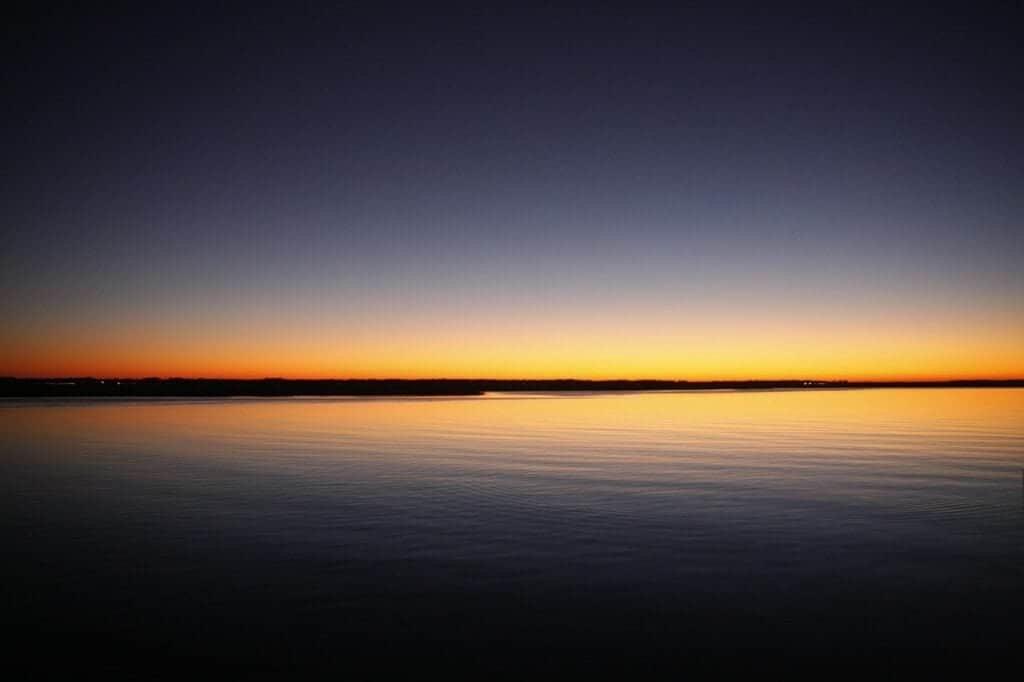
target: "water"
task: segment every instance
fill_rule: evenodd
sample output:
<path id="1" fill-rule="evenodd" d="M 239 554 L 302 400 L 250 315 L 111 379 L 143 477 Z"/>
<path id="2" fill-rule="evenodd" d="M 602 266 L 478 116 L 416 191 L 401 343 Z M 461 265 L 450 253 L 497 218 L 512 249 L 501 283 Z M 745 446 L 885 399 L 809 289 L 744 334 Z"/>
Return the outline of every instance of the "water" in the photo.
<path id="1" fill-rule="evenodd" d="M 332 675 L 369 659 L 380 669 L 411 660 L 505 666 L 715 661 L 768 653 L 798 660 L 929 659 L 955 652 L 990 657 L 1019 649 L 1024 598 L 1024 389 L 900 389 L 566 395 L 495 394 L 479 398 L 0 402 L 0 517 L 5 614 L 23 663 L 37 669 L 73 660 L 109 672 L 223 665 L 239 675 Z M 32 659 L 25 646 L 46 642 L 51 655 Z"/>

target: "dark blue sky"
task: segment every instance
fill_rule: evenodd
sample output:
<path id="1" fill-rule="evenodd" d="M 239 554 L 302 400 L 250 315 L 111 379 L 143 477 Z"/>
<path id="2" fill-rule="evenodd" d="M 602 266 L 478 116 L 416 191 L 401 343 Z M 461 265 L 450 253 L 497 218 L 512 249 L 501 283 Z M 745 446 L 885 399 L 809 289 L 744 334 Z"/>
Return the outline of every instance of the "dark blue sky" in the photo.
<path id="1" fill-rule="evenodd" d="M 241 355 L 252 360 L 224 371 L 279 374 L 271 358 L 304 355 L 282 369 L 315 375 L 319 352 L 328 373 L 435 374 L 430 358 L 457 354 L 464 345 L 514 337 L 532 349 L 524 374 L 582 353 L 604 363 L 640 353 L 664 359 L 722 345 L 743 354 L 743 335 L 764 337 L 780 354 L 764 361 L 780 371 L 800 371 L 800 350 L 827 340 L 783 334 L 770 320 L 804 320 L 881 329 L 875 355 L 823 354 L 806 371 L 907 361 L 906 374 L 969 371 L 966 355 L 983 354 L 1002 372 L 1024 368 L 1024 305 L 1024 135 L 1024 87 L 1018 25 L 1009 12 L 884 11 L 868 5 L 819 13 L 763 7 L 648 11 L 632 7 L 540 10 L 400 6 L 327 10 L 296 3 L 257 12 L 242 4 L 92 12 L 58 9 L 13 19 L 6 29 L 3 217 L 0 313 L 12 323 L 1 337 L 8 373 L 88 372 L 89 356 L 114 371 L 110 355 L 136 353 L 123 372 L 160 373 Z M 501 367 L 512 344 L 463 366 L 444 358 L 435 371 L 473 373 Z M 667 365 L 664 374 L 688 375 L 730 363 L 727 354 L 711 362 Z M 929 361 L 915 369 L 913 348 L 938 333 L 946 350 L 922 347 Z M 431 349 L 409 364 L 381 359 L 404 348 Z M 609 317 L 629 319 L 630 341 L 610 331 Z M 53 339 L 75 337 L 88 349 L 73 352 Z M 958 337 L 957 319 L 978 333 Z"/>

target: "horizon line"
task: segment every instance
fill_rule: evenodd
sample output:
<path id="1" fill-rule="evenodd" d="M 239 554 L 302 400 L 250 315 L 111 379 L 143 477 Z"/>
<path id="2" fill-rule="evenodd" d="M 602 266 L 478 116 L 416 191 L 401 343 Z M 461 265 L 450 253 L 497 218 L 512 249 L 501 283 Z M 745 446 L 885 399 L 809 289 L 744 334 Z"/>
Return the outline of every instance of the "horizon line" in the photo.
<path id="1" fill-rule="evenodd" d="M 460 382 L 565 382 L 598 383 L 631 382 L 682 383 L 742 383 L 747 382 L 770 383 L 811 382 L 820 383 L 944 383 L 967 382 L 1001 382 L 1024 381 L 1024 376 L 1016 377 L 966 376 L 947 378 L 825 378 L 813 376 L 758 378 L 677 379 L 673 378 L 639 377 L 590 378 L 569 376 L 549 377 L 500 377 L 430 376 L 408 377 L 387 376 L 373 377 L 309 377 L 265 376 L 257 377 L 156 375 L 138 376 L 56 375 L 32 376 L 0 375 L 0 381 L 225 381 L 248 382 L 266 381 L 345 382 L 370 382 L 377 381 L 400 382 L 437 381 Z"/>

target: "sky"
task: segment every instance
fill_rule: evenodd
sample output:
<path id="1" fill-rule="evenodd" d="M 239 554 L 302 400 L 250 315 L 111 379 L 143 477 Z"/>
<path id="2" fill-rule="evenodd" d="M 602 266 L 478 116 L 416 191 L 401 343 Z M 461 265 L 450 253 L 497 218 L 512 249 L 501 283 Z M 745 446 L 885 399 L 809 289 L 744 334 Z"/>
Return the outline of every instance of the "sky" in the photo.
<path id="1" fill-rule="evenodd" d="M 655 378 L 674 379 L 923 379 L 1024 377 L 1024 61 L 1013 15 L 968 6 L 956 14 L 902 5 L 900 13 L 868 4 L 812 13 L 776 5 L 651 10 L 624 5 L 553 6 L 540 10 L 485 6 L 316 4 L 140 5 L 134 9 L 30 8 L 7 21 L 0 232 L 0 376 Z"/>

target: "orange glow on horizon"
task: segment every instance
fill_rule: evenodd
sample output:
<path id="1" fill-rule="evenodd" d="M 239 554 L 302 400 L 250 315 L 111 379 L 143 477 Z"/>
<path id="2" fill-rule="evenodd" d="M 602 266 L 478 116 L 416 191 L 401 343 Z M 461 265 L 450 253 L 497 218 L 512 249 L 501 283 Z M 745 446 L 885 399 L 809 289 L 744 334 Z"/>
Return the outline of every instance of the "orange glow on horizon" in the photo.
<path id="1" fill-rule="evenodd" d="M 262 320 L 261 315 L 195 326 L 150 319 L 77 329 L 43 328 L 0 330 L 0 375 L 30 378 L 84 376 L 104 377 L 265 378 L 410 378 L 748 380 L 806 379 L 829 380 L 911 380 L 1012 379 L 1024 377 L 1024 318 L 1002 315 L 959 320 L 930 315 L 908 316 L 833 313 L 816 317 L 751 312 L 746 318 L 706 315 L 694 320 L 672 311 L 632 310 L 597 317 L 592 313 L 559 316 L 555 310 L 532 313 L 432 316 L 356 324 L 328 319 L 314 326 L 306 318 Z"/>
<path id="2" fill-rule="evenodd" d="M 968 379 L 1024 379 L 1024 363 L 1009 349 L 993 348 L 967 353 L 937 348 L 883 353 L 849 350 L 799 353 L 771 351 L 730 353 L 728 348 L 674 353 L 665 349 L 630 352 L 566 350 L 548 355 L 529 349 L 504 357 L 498 351 L 440 353 L 437 349 L 426 348 L 402 354 L 385 352 L 354 354 L 350 357 L 324 356 L 298 351 L 231 353 L 230 349 L 206 354 L 142 352 L 60 354 L 57 358 L 46 354 L 17 354 L 15 362 L 0 366 L 0 375 L 31 378 L 89 376 L 131 378 L 160 377 L 248 379 L 275 377 L 298 379 L 556 379 L 756 380 L 808 379 L 866 381 L 934 381 Z"/>

